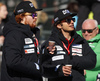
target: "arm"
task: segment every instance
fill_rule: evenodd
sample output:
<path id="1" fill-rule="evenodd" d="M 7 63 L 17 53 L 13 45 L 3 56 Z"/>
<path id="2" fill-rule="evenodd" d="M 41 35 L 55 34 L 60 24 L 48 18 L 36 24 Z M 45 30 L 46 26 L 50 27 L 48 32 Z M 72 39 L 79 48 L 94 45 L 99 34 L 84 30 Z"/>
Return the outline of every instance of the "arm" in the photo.
<path id="1" fill-rule="evenodd" d="M 83 53 L 83 56 L 73 56 L 73 60 L 72 58 L 71 62 L 73 66 L 73 68 L 84 69 L 89 69 L 87 70 L 92 69 L 95 67 L 96 63 L 96 55 L 93 50 L 89 47 L 88 43 L 85 41 L 85 44 L 83 46 L 83 51 L 82 49 Z"/>
<path id="2" fill-rule="evenodd" d="M 100 53 L 98 54 L 97 55 L 97 62 L 95 68 L 96 70 L 98 68 L 99 70 L 100 66 Z"/>
<path id="3" fill-rule="evenodd" d="M 41 75 L 39 71 L 38 69 L 37 71 L 36 65 L 34 61 L 30 61 L 26 59 L 25 58 L 23 52 L 22 53 L 23 48 L 22 44 L 25 42 L 21 40 L 24 40 L 22 39 L 21 34 L 19 33 L 14 33 L 13 36 L 11 32 L 10 34 L 8 34 L 5 40 L 4 47 L 4 57 L 8 68 L 12 70 L 13 71 L 19 72 L 24 74 L 39 78 L 40 76 L 41 78 Z M 19 36 L 18 34 L 19 34 L 20 34 Z"/>
<path id="4" fill-rule="evenodd" d="M 94 50 L 95 54 L 96 52 L 97 62 L 94 70 L 97 69 L 99 69 L 100 67 L 100 62 L 99 64 L 100 60 L 100 48 L 99 50 L 100 46 L 100 40 Z"/>
<path id="5" fill-rule="evenodd" d="M 69 76 L 71 73 L 71 67 L 67 66 L 64 66 L 64 63 L 60 62 L 57 62 L 53 61 L 55 57 L 58 58 L 62 58 L 62 57 L 58 57 L 56 56 L 56 52 L 55 50 L 54 54 L 51 54 L 48 50 L 47 48 L 49 46 L 47 45 L 48 46 L 43 48 L 42 51 L 42 57 L 41 55 L 42 61 L 41 59 L 42 64 L 43 74 L 45 77 L 51 78 L 61 76 Z M 61 56 L 62 56 L 62 55 L 61 54 Z M 64 59 L 65 58 L 63 58 L 63 59 Z"/>

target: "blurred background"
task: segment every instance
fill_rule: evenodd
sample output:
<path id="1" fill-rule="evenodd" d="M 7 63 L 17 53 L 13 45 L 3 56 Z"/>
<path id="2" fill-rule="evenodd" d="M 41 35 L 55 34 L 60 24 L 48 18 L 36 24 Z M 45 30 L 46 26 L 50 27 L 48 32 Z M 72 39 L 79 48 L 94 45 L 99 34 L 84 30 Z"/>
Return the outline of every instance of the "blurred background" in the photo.
<path id="1" fill-rule="evenodd" d="M 40 42 L 41 42 L 47 39 L 51 32 L 52 27 L 51 26 L 53 22 L 53 19 L 55 11 L 57 11 L 59 9 L 63 8 L 67 8 L 68 3 L 75 1 L 76 0 L 30 0 L 34 2 L 33 3 L 36 3 L 34 4 L 35 6 L 35 7 L 39 8 L 43 8 L 42 12 L 37 13 L 39 14 L 39 18 L 37 22 L 37 28 L 38 26 L 41 30 Z M 0 0 L 0 2 L 4 3 L 7 7 L 8 13 L 9 18 L 12 14 L 14 10 L 14 9 L 19 2 L 23 0 Z"/>
<path id="2" fill-rule="evenodd" d="M 74 24 L 74 26 L 76 30 L 80 30 L 81 28 L 82 23 L 85 19 L 90 18 L 88 19 L 93 19 L 93 18 L 97 20 L 99 25 L 100 23 L 100 18 L 99 13 L 100 15 L 100 9 L 97 8 L 100 8 L 100 0 L 23 0 L 26 1 L 31 1 L 35 7 L 36 8 L 42 8 L 43 10 L 36 13 L 38 13 L 37 26 L 40 30 L 40 45 L 46 40 L 47 40 L 51 33 L 53 23 L 53 19 L 55 12 L 59 9 L 67 9 L 71 12 L 73 13 L 74 12 L 79 14 L 75 16 L 74 16 L 76 20 Z M 0 0 L 0 67 L 1 67 L 2 55 L 2 49 L 4 38 L 2 32 L 4 25 L 10 18 L 10 17 L 12 14 L 15 8 L 19 2 L 24 1 L 22 0 Z M 47 81 L 46 79 L 43 81 Z M 1 68 L 0 69 L 1 71 Z"/>
<path id="3" fill-rule="evenodd" d="M 37 26 L 40 30 L 40 46 L 47 38 L 48 40 L 48 38 L 51 33 L 53 21 L 54 13 L 59 9 L 63 8 L 67 8 L 68 4 L 71 2 L 76 1 L 74 0 L 25 0 L 27 1 L 31 1 L 36 8 L 42 8 L 43 10 L 38 12 Z M 23 0 L 0 0 L 0 71 L 1 69 L 2 53 L 2 49 L 4 38 L 2 31 L 3 28 L 5 23 L 6 23 L 5 20 L 8 21 L 14 10 L 17 5 L 18 4 Z"/>
<path id="4" fill-rule="evenodd" d="M 67 7 L 70 2 L 74 2 L 76 0 L 30 0 L 28 1 L 32 1 L 33 5 L 37 8 L 42 8 L 43 10 L 38 12 L 37 26 L 40 30 L 40 46 L 47 38 L 48 40 L 48 38 L 51 33 L 53 21 L 54 14 L 58 9 L 67 8 Z M 12 14 L 17 4 L 23 0 L 0 0 L 0 71 L 1 69 L 2 53 L 2 48 L 4 39 L 2 31 L 3 28 L 5 23 L 6 23 L 5 20 L 7 21 L 11 18 L 10 17 Z"/>

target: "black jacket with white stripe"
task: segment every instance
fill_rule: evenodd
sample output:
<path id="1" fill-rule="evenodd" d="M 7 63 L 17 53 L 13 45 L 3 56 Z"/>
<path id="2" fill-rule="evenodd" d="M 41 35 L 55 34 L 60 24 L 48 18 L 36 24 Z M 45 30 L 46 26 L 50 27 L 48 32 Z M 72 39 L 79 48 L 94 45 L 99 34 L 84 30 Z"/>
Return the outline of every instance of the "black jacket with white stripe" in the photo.
<path id="1" fill-rule="evenodd" d="M 34 31 L 32 32 L 29 25 L 19 24 L 16 22 L 15 17 L 16 16 L 12 15 L 11 19 L 5 26 L 3 31 L 5 38 L 3 50 L 2 60 L 1 73 L 1 81 L 42 81 L 42 79 L 39 68 L 38 61 L 37 52 L 35 44 L 34 45 L 35 40 L 33 36 L 33 32 L 37 38 L 39 34 L 39 30 L 38 28 L 34 28 Z"/>
<path id="2" fill-rule="evenodd" d="M 62 32 L 61 34 L 55 26 L 50 37 L 42 46 L 41 49 L 41 63 L 43 71 L 41 72 L 43 72 L 43 76 L 47 77 L 48 79 L 49 77 L 49 81 L 85 81 L 84 74 L 84 69 L 91 69 L 95 67 L 96 63 L 96 55 L 93 51 L 89 46 L 85 39 L 81 38 L 75 31 L 72 32 L 72 36 L 71 40 L 68 41 L 62 34 Z M 72 64 L 72 72 L 71 76 L 65 77 L 62 71 L 62 66 L 67 65 L 65 64 L 70 64 L 68 63 Z M 49 51 L 45 48 L 48 46 L 48 42 L 49 40 L 54 41 L 55 41 L 56 50 L 54 54 L 53 55 L 49 54 Z M 68 56 L 68 52 L 64 47 L 62 43 L 62 41 L 63 41 L 65 45 L 69 48 L 70 53 Z"/>

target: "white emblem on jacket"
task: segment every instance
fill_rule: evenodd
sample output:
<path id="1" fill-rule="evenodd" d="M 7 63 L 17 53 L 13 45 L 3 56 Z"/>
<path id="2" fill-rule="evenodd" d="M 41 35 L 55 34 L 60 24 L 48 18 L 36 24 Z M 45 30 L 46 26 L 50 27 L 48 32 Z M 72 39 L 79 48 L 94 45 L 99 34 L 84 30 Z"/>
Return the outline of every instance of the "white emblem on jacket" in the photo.
<path id="1" fill-rule="evenodd" d="M 82 44 L 75 44 L 73 45 L 72 46 L 72 56 L 77 56 L 75 55 L 79 56 L 83 56 L 82 53 Z"/>
<path id="2" fill-rule="evenodd" d="M 57 51 L 57 54 L 67 54 L 63 51 Z"/>
<path id="3" fill-rule="evenodd" d="M 76 44 L 72 45 L 72 47 L 81 48 L 82 48 L 82 44 Z"/>
<path id="4" fill-rule="evenodd" d="M 33 43 L 32 39 L 30 38 L 25 38 L 24 41 L 25 39 L 25 44 L 29 44 Z"/>
<path id="5" fill-rule="evenodd" d="M 54 56 L 52 57 L 52 61 L 60 60 L 64 59 L 64 55 L 57 55 L 59 56 Z"/>
<path id="6" fill-rule="evenodd" d="M 57 48 L 57 54 L 66 54 L 64 50 L 63 52 L 63 48 L 61 46 L 57 45 L 54 46 Z"/>
<path id="7" fill-rule="evenodd" d="M 56 50 L 63 50 L 63 48 L 61 46 L 57 45 L 54 46 L 58 49 Z"/>
<path id="8" fill-rule="evenodd" d="M 24 48 L 31 48 L 36 46 L 33 44 L 29 44 L 31 45 L 24 45 Z"/>
<path id="9" fill-rule="evenodd" d="M 25 49 L 25 54 L 31 53 L 35 53 L 35 51 L 32 47 L 32 49 Z"/>

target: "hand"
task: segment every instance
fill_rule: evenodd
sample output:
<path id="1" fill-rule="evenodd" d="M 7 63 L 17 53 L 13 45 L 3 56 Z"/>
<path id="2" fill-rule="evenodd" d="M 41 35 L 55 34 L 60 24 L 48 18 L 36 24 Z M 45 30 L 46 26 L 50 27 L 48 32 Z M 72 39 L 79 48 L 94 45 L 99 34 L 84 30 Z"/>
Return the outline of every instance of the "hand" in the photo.
<path id="1" fill-rule="evenodd" d="M 48 49 L 50 54 L 54 54 L 55 48 L 55 46 L 52 47 L 52 50 L 48 45 L 47 49 Z"/>
<path id="2" fill-rule="evenodd" d="M 2 46 L 4 42 L 4 36 L 0 36 L 0 46 Z"/>
<path id="3" fill-rule="evenodd" d="M 84 77 L 86 74 L 86 70 L 84 70 Z"/>
<path id="4" fill-rule="evenodd" d="M 64 76 L 68 76 L 71 75 L 72 71 L 71 70 L 72 67 L 68 66 L 63 66 L 62 68 L 64 75 Z"/>

